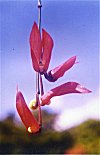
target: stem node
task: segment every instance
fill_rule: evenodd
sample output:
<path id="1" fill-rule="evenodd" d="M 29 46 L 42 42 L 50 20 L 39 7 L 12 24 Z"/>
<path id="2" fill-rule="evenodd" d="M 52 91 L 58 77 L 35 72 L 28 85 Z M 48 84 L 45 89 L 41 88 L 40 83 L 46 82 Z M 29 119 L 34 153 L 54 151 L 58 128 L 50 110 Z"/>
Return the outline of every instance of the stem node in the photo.
<path id="1" fill-rule="evenodd" d="M 38 0 L 38 8 L 41 8 L 42 7 L 41 0 Z"/>

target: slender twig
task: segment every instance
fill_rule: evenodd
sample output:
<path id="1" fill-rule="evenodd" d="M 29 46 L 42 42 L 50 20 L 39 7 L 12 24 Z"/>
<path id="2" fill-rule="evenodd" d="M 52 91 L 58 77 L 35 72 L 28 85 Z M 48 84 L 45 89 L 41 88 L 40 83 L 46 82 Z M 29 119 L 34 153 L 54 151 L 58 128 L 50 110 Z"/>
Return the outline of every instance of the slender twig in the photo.
<path id="1" fill-rule="evenodd" d="M 40 77 L 40 73 L 38 73 L 40 72 L 36 73 L 36 103 L 38 106 L 38 121 L 41 129 L 42 123 L 42 119 L 41 108 L 39 98 L 40 92 L 40 88 L 41 86 L 39 82 L 40 78 L 38 77 Z M 41 0 L 38 0 L 38 28 L 40 32 L 41 30 L 41 9 L 42 5 L 41 4 Z"/>
<path id="2" fill-rule="evenodd" d="M 40 81 L 41 93 L 41 97 L 44 93 L 43 83 L 42 80 L 42 75 L 40 73 Z"/>
<path id="3" fill-rule="evenodd" d="M 38 105 L 39 96 L 40 92 L 39 81 L 39 73 L 40 72 L 36 73 L 36 105 Z M 41 28 L 41 9 L 42 5 L 41 4 L 41 0 L 38 0 L 38 28 L 40 32 Z"/>
<path id="4" fill-rule="evenodd" d="M 38 0 L 38 27 L 40 31 L 41 29 L 41 6 L 42 8 L 41 0 Z"/>
<path id="5" fill-rule="evenodd" d="M 42 117 L 41 108 L 40 101 L 38 101 L 38 122 L 41 129 L 42 126 Z"/>
<path id="6" fill-rule="evenodd" d="M 38 12 L 39 10 L 38 19 L 38 27 L 41 32 L 41 6 L 42 8 L 41 0 L 38 0 Z M 41 91 L 41 95 L 45 94 L 44 93 L 43 88 L 42 77 L 40 73 L 40 83 Z M 42 59 L 42 54 L 41 57 Z"/>

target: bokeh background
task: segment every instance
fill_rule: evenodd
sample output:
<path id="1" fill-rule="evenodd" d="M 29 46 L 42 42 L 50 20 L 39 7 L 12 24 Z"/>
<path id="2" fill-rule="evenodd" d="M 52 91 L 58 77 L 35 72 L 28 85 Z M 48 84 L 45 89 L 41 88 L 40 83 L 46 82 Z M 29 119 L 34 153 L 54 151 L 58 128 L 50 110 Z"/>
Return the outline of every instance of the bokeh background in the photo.
<path id="1" fill-rule="evenodd" d="M 0 0 L 0 61 L 0 71 L 1 75 L 0 80 L 0 124 L 1 132 L 0 141 L 1 153 L 22 153 L 66 153 L 72 151 L 77 153 L 80 151 L 84 153 L 100 153 L 99 148 L 99 121 L 100 117 L 99 112 L 100 112 L 99 97 L 99 1 L 95 0 L 74 0 L 76 1 L 68 0 L 42 0 L 42 22 L 41 26 L 51 35 L 54 41 L 54 46 L 51 61 L 49 66 L 49 70 L 55 67 L 75 55 L 77 56 L 77 61 L 80 62 L 72 67 L 64 76 L 54 83 L 50 83 L 43 78 L 45 93 L 50 89 L 69 81 L 74 81 L 78 82 L 92 91 L 92 93 L 83 95 L 73 94 L 53 98 L 49 106 L 42 107 L 43 115 L 43 132 L 39 135 L 29 135 L 24 128 L 17 113 L 15 100 L 16 94 L 16 85 L 18 84 L 19 88 L 23 93 L 28 104 L 31 100 L 35 98 L 35 80 L 36 76 L 32 66 L 30 54 L 29 39 L 31 29 L 34 22 L 38 22 L 38 15 L 37 0 Z M 20 140 L 22 145 L 18 144 Z M 34 114 L 38 113 L 35 110 Z"/>

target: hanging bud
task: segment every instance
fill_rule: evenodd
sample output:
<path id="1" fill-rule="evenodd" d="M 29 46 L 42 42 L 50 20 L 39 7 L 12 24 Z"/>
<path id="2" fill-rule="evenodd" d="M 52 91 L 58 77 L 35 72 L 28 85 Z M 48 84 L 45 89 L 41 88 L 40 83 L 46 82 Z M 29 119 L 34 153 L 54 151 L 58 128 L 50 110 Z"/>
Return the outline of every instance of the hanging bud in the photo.
<path id="1" fill-rule="evenodd" d="M 21 91 L 17 92 L 16 99 L 16 107 L 19 115 L 21 119 L 27 130 L 27 131 L 31 131 L 31 133 L 36 133 L 40 131 L 40 127 L 37 121 L 29 109 L 27 105 L 21 92 L 19 92 Z"/>
<path id="2" fill-rule="evenodd" d="M 52 97 L 57 96 L 59 96 L 72 93 L 80 93 L 78 94 L 83 93 L 88 93 L 92 92 L 88 89 L 79 84 L 80 83 L 74 82 L 68 82 L 66 83 L 61 85 L 55 88 L 50 90 L 48 93 L 44 94 L 41 98 L 41 104 L 42 106 L 48 103 Z"/>
<path id="3" fill-rule="evenodd" d="M 72 57 L 62 64 L 48 72 L 48 74 L 46 73 L 44 73 L 44 75 L 47 80 L 51 82 L 55 82 L 58 78 L 62 77 L 66 71 L 67 71 L 74 65 L 76 60 L 76 56 L 74 56 Z"/>
<path id="4" fill-rule="evenodd" d="M 33 110 L 37 109 L 38 105 L 36 103 L 36 99 L 32 100 L 31 100 L 29 104 L 29 108 Z"/>

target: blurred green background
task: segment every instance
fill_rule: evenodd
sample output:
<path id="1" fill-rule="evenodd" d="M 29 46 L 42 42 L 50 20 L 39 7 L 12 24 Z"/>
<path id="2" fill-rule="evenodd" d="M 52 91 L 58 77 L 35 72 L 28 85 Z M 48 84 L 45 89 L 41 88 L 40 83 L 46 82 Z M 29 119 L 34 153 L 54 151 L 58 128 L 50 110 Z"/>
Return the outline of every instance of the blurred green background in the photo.
<path id="1" fill-rule="evenodd" d="M 55 131 L 54 127 L 55 120 L 58 116 L 56 114 L 52 114 L 45 111 L 42 111 L 43 119 L 43 128 L 41 133 L 37 134 L 29 134 L 24 127 L 21 122 L 18 122 L 15 117 L 14 114 L 8 114 L 7 118 L 1 121 L 0 124 L 0 154 L 100 154 L 100 121 L 96 120 L 88 120 L 80 125 L 70 129 L 60 132 Z"/>

